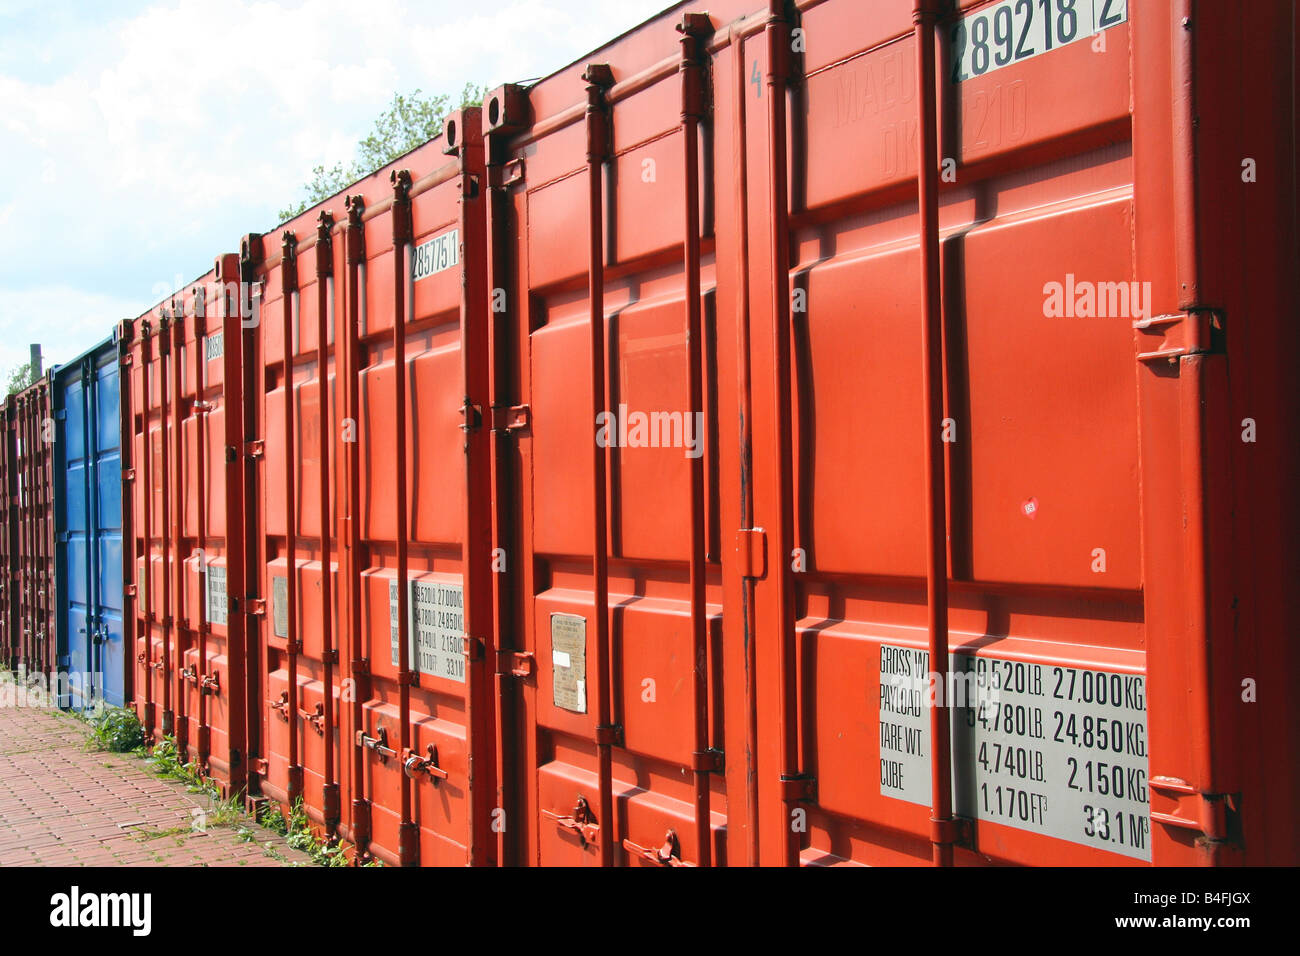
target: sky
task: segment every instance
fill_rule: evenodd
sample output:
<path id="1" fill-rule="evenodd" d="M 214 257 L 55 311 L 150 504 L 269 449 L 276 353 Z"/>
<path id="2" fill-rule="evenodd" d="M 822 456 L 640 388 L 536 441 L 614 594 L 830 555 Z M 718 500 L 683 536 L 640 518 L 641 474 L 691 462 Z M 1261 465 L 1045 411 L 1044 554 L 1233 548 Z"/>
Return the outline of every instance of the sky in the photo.
<path id="1" fill-rule="evenodd" d="M 41 342 L 46 366 L 68 361 L 111 334 L 118 319 L 135 316 L 210 268 L 214 255 L 237 251 L 240 236 L 276 226 L 276 212 L 299 198 L 314 166 L 352 160 L 356 144 L 396 92 L 457 95 L 467 81 L 490 87 L 548 75 L 672 4 L 670 0 L 498 0 L 404 2 L 400 0 L 160 0 L 156 2 L 57 3 L 52 0 L 0 0 L 0 374 L 28 360 L 29 343 Z"/>

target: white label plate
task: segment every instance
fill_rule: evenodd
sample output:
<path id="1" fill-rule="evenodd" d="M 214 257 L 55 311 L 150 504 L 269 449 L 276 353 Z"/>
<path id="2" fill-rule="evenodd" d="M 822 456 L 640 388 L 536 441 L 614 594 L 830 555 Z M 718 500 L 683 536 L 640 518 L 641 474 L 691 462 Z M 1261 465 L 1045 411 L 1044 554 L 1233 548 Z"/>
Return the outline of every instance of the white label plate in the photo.
<path id="1" fill-rule="evenodd" d="M 210 565 L 206 567 L 207 604 L 208 621 L 213 624 L 228 625 L 227 567 L 217 565 Z"/>
<path id="2" fill-rule="evenodd" d="M 276 637 L 288 638 L 288 582 L 285 576 L 272 577 L 272 596 L 273 632 Z"/>
<path id="3" fill-rule="evenodd" d="M 554 706 L 578 713 L 587 713 L 587 707 L 585 662 L 586 656 L 586 619 L 581 616 L 556 612 L 551 614 L 550 621 L 552 652 L 552 698 Z"/>
<path id="4" fill-rule="evenodd" d="M 1080 41 L 1089 40 L 1097 34 L 1127 21 L 1127 0 L 1005 0 L 962 17 L 948 29 L 950 81 L 957 83 L 993 72 Z"/>
<path id="5" fill-rule="evenodd" d="M 459 265 L 459 229 L 453 229 L 421 244 L 412 251 L 411 257 L 413 281 L 418 281 Z"/>
<path id="6" fill-rule="evenodd" d="M 408 602 L 408 658 L 412 669 L 418 673 L 464 683 L 465 677 L 463 585 L 434 580 L 411 580 Z M 395 579 L 389 583 L 391 664 L 399 667 L 398 599 L 397 583 Z"/>
<path id="7" fill-rule="evenodd" d="M 949 656 L 952 671 L 985 681 L 987 699 L 951 708 L 953 803 L 957 815 L 1013 827 L 1150 861 L 1150 845 L 1145 676 L 1043 663 L 1028 663 L 961 652 Z M 880 793 L 917 804 L 930 805 L 930 715 L 922 682 L 928 670 L 927 650 L 882 645 L 880 660 Z"/>

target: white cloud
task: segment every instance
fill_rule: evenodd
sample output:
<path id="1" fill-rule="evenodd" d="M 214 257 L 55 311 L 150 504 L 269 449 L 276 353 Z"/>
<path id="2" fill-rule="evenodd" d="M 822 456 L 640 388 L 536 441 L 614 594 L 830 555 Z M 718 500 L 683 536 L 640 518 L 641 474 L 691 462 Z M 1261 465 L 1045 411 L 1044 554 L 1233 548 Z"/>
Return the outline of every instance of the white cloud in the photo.
<path id="1" fill-rule="evenodd" d="M 392 0 L 303 0 L 285 5 L 259 0 L 234 0 L 218 5 L 198 0 L 168 0 L 113 20 L 48 15 L 31 5 L 16 8 L 28 20 L 26 37 L 9 28 L 0 49 L 0 292 L 0 365 L 24 361 L 31 332 L 62 343 L 73 329 L 85 329 L 82 349 L 124 315 L 148 307 L 152 288 L 180 273 L 187 280 L 205 271 L 217 253 L 234 251 L 242 234 L 274 225 L 276 210 L 299 197 L 313 165 L 351 159 L 356 142 L 394 92 L 458 93 L 466 81 L 491 85 L 549 74 L 667 5 L 662 0 L 477 0 L 473 5 Z"/>
<path id="2" fill-rule="evenodd" d="M 119 320 L 141 314 L 151 304 L 145 296 L 135 300 L 64 286 L 47 286 L 16 292 L 0 288 L 0 325 L 5 331 L 0 340 L 0 372 L 6 373 L 11 369 L 29 360 L 29 343 L 41 343 L 45 368 L 69 361 L 110 336 Z"/>

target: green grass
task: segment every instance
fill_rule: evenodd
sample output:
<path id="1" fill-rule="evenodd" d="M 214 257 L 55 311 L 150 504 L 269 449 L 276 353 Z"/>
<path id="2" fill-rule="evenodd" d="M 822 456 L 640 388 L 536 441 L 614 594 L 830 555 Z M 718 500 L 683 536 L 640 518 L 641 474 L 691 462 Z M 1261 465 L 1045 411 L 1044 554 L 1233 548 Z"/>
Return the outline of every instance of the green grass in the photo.
<path id="1" fill-rule="evenodd" d="M 307 853 L 317 865 L 327 867 L 346 867 L 348 863 L 342 846 L 337 842 L 323 841 L 317 838 L 312 830 L 310 820 L 300 797 L 294 804 L 286 824 L 286 841 L 290 847 Z"/>

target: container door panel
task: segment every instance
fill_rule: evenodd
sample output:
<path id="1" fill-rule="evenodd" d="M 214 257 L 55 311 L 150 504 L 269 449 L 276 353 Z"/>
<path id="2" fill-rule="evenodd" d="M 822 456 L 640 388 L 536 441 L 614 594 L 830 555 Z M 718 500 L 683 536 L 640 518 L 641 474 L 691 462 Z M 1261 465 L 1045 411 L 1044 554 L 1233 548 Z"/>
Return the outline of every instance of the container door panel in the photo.
<path id="1" fill-rule="evenodd" d="M 94 511 L 96 516 L 95 583 L 99 667 L 103 682 L 105 700 L 113 706 L 124 706 L 125 663 L 123 621 L 122 507 L 120 389 L 120 377 L 115 349 L 109 352 L 108 361 L 96 368 L 93 406 L 95 410 Z"/>

